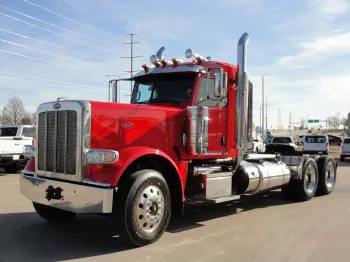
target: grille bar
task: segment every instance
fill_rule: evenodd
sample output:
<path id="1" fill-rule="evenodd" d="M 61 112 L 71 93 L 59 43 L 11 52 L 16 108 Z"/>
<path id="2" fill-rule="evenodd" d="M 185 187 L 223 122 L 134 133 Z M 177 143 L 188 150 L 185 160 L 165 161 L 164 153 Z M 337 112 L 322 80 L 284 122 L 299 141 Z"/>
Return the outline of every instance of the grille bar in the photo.
<path id="1" fill-rule="evenodd" d="M 38 129 L 38 168 L 39 170 L 70 175 L 75 175 L 76 171 L 77 131 L 77 112 L 72 110 L 62 110 L 60 111 L 53 111 L 43 112 L 39 114 Z"/>

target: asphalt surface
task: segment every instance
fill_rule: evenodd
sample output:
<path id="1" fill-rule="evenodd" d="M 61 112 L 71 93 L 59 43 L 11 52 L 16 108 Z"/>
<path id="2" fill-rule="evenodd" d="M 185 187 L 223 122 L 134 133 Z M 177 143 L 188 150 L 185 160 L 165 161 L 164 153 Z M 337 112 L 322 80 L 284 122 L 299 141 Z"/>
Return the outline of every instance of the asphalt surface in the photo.
<path id="1" fill-rule="evenodd" d="M 53 225 L 42 220 L 34 211 L 31 202 L 19 193 L 18 175 L 0 173 L 0 261 L 65 261 L 69 260 L 92 261 L 135 261 L 144 262 L 167 261 L 181 262 L 190 261 L 250 261 L 268 262 L 279 261 L 350 261 L 350 205 L 349 201 L 350 193 L 350 160 L 346 163 L 339 163 L 336 190 L 330 196 L 316 197 L 309 201 L 301 203 L 294 203 L 283 200 L 280 191 L 274 191 L 265 196 L 247 198 L 237 203 L 226 205 L 219 205 L 197 210 L 189 209 L 182 218 L 173 219 L 163 237 L 155 244 L 141 248 L 132 248 L 122 245 L 117 233 L 112 231 L 113 222 L 109 217 L 95 216 L 82 216 L 71 223 L 63 225 Z"/>

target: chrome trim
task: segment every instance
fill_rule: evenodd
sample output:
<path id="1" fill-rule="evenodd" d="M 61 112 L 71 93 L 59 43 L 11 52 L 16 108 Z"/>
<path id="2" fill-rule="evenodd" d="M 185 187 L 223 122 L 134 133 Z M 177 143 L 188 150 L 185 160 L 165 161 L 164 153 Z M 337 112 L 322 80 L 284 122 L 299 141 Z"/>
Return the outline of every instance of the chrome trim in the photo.
<path id="1" fill-rule="evenodd" d="M 74 110 L 77 114 L 77 131 L 76 166 L 76 175 L 69 175 L 61 173 L 57 173 L 48 171 L 43 171 L 38 169 L 38 161 L 36 161 L 35 166 L 35 173 L 39 176 L 50 177 L 64 180 L 80 182 L 85 178 L 89 176 L 89 169 L 84 167 L 86 164 L 86 159 L 85 155 L 90 148 L 85 145 L 84 141 L 84 135 L 88 132 L 90 136 L 91 124 L 91 105 L 89 101 L 81 100 L 66 100 L 60 102 L 61 106 L 58 110 L 53 109 L 53 105 L 58 102 L 50 102 L 39 105 L 36 114 L 37 119 L 39 119 L 39 114 L 44 112 L 55 111 Z M 36 134 L 37 138 L 38 138 L 39 128 L 36 128 Z M 35 158 L 38 159 L 38 149 L 35 153 Z M 67 113 L 66 115 L 66 123 L 67 121 Z M 47 126 L 47 119 L 45 124 Z M 65 162 L 65 167 L 67 166 Z M 37 143 L 39 143 L 38 139 Z M 69 141 L 65 141 L 66 143 Z"/>
<path id="2" fill-rule="evenodd" d="M 240 161 L 243 157 L 243 155 L 246 151 L 248 130 L 248 86 L 247 63 L 247 46 L 249 39 L 248 33 L 244 33 L 239 40 L 237 46 L 237 63 L 239 68 L 238 75 L 238 86 L 236 98 L 236 135 L 238 154 Z"/>
<path id="3" fill-rule="evenodd" d="M 21 171 L 22 176 L 23 175 L 27 175 L 26 174 L 35 176 L 35 172 L 33 171 L 29 171 L 24 169 L 24 170 Z"/>
<path id="4" fill-rule="evenodd" d="M 83 180 L 82 183 L 90 185 L 103 187 L 110 188 L 111 186 L 111 185 L 106 183 L 96 182 L 88 180 Z"/>
<path id="5" fill-rule="evenodd" d="M 186 110 L 187 124 L 187 131 L 186 129 L 187 137 L 187 143 L 186 141 L 188 153 L 192 155 L 203 155 L 208 153 L 208 135 L 209 113 L 209 108 L 205 106 L 187 106 Z"/>
<path id="6" fill-rule="evenodd" d="M 64 210 L 65 210 L 80 214 L 93 213 L 111 213 L 113 204 L 113 195 L 114 189 L 97 188 L 85 185 L 80 185 L 35 177 L 28 176 L 21 174 L 20 177 L 20 192 L 29 199 L 34 202 Z M 49 202 L 46 198 L 46 191 L 49 186 L 62 189 L 62 198 L 58 200 L 51 199 Z"/>
<path id="7" fill-rule="evenodd" d="M 146 74 L 145 73 L 144 71 L 141 71 L 135 74 L 130 80 L 135 80 L 135 78 L 145 75 L 153 74 L 173 73 L 184 72 L 198 72 L 204 68 L 203 66 L 195 65 L 181 65 L 181 64 L 176 67 L 169 66 L 164 68 L 160 67 L 156 68 L 157 67 L 151 68 L 150 68 L 148 73 Z"/>

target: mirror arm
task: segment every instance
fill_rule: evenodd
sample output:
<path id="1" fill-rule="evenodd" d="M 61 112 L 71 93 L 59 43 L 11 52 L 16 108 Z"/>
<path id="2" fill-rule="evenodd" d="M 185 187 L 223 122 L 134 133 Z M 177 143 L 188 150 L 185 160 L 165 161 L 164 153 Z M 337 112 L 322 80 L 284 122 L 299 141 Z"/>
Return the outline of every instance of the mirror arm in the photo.
<path id="1" fill-rule="evenodd" d="M 210 75 L 210 71 L 208 68 L 207 79 L 207 97 L 208 101 L 210 97 L 209 94 L 209 89 Z"/>
<path id="2" fill-rule="evenodd" d="M 224 98 L 223 97 L 224 82 L 223 79 L 224 74 L 223 73 L 223 69 L 220 69 L 220 99 Z"/>

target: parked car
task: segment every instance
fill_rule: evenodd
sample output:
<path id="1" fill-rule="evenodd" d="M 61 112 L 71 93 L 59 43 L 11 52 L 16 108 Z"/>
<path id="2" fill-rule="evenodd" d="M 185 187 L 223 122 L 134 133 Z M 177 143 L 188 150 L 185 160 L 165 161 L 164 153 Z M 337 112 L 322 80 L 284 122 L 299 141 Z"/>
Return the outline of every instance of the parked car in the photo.
<path id="1" fill-rule="evenodd" d="M 329 150 L 329 140 L 327 135 L 306 135 L 304 138 L 303 148 L 303 152 L 306 154 L 328 154 Z"/>
<path id="2" fill-rule="evenodd" d="M 274 138 L 273 136 L 271 143 L 266 145 L 266 148 L 265 153 L 272 154 L 278 153 L 283 154 L 289 154 L 289 153 L 293 154 L 297 151 L 297 147 L 292 137 L 284 136 L 275 136 Z"/>
<path id="3" fill-rule="evenodd" d="M 28 160 L 24 154 L 25 146 L 35 144 L 35 138 L 36 130 L 35 126 L 23 125 L 16 125 L 12 126 L 0 126 L 0 167 L 4 168 L 5 172 L 10 173 L 16 173 L 20 168 L 25 166 L 25 165 Z"/>
<path id="4" fill-rule="evenodd" d="M 293 138 L 292 137 L 284 136 L 277 136 L 273 137 L 273 138 L 271 143 L 274 144 L 286 144 L 291 146 L 295 148 L 296 150 L 297 148 L 297 147 L 295 143 Z"/>
<path id="5" fill-rule="evenodd" d="M 303 145 L 304 135 L 299 135 L 296 142 L 297 145 Z"/>
<path id="6" fill-rule="evenodd" d="M 344 161 L 346 157 L 350 157 L 350 138 L 346 137 L 348 138 L 344 138 L 344 140 L 342 142 L 340 149 L 340 160 L 343 161 Z"/>
<path id="7" fill-rule="evenodd" d="M 255 152 L 257 153 L 261 152 L 265 152 L 265 145 L 261 137 L 259 135 L 257 138 L 247 142 L 247 150 L 250 152 Z"/>
<path id="8" fill-rule="evenodd" d="M 331 145 L 336 145 L 340 146 L 342 142 L 341 138 L 333 135 L 328 135 L 329 143 Z"/>

